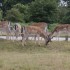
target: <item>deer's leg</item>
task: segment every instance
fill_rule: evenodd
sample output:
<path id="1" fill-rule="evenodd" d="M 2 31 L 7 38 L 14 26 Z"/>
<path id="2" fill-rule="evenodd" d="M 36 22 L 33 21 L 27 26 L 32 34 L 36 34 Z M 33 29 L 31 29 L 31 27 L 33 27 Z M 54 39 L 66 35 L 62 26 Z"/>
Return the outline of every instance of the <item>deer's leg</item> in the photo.
<path id="1" fill-rule="evenodd" d="M 12 34 L 11 34 L 13 42 L 14 42 L 14 30 L 12 30 Z"/>
<path id="2" fill-rule="evenodd" d="M 11 40 L 10 33 L 9 31 L 8 35 L 9 33 L 9 40 Z"/>
<path id="3" fill-rule="evenodd" d="M 11 38 L 14 42 L 13 37 L 13 31 L 11 31 Z"/>
<path id="4" fill-rule="evenodd" d="M 26 41 L 28 41 L 29 35 L 30 34 L 26 34 L 25 37 L 26 37 Z"/>
<path id="5" fill-rule="evenodd" d="M 3 32 L 2 34 L 3 30 L 1 30 L 0 34 L 1 33 L 2 36 Z"/>
<path id="6" fill-rule="evenodd" d="M 35 35 L 34 37 L 35 45 L 36 43 L 36 39 L 37 35 Z"/>
<path id="7" fill-rule="evenodd" d="M 26 35 L 26 41 L 28 41 L 28 37 Z"/>
<path id="8" fill-rule="evenodd" d="M 16 40 L 18 40 L 18 33 L 19 35 L 18 31 L 15 32 Z"/>
<path id="9" fill-rule="evenodd" d="M 13 40 L 13 31 L 11 30 L 10 32 L 11 40 Z"/>
<path id="10" fill-rule="evenodd" d="M 56 39 L 58 42 L 58 31 L 56 34 Z"/>
<path id="11" fill-rule="evenodd" d="M 59 42 L 59 31 L 57 36 L 58 40 Z"/>
<path id="12" fill-rule="evenodd" d="M 8 38 L 10 41 L 10 33 L 8 31 Z"/>
<path id="13" fill-rule="evenodd" d="M 9 40 L 9 33 L 6 29 L 6 39 Z"/>
<path id="14" fill-rule="evenodd" d="M 22 40 L 21 40 L 23 47 L 25 44 L 25 35 L 24 34 L 20 35 L 22 36 Z"/>
<path id="15" fill-rule="evenodd" d="M 11 40 L 11 31 L 12 30 L 8 31 L 9 35 L 9 40 Z"/>
<path id="16" fill-rule="evenodd" d="M 50 37 L 48 35 L 45 39 L 45 45 L 49 45 L 48 44 L 50 41 Z"/>
<path id="17" fill-rule="evenodd" d="M 15 30 L 13 28 L 12 33 L 12 37 L 14 43 L 15 37 Z"/>
<path id="18" fill-rule="evenodd" d="M 59 31 L 58 38 L 58 42 L 59 40 L 59 36 L 60 38 L 61 31 Z"/>
<path id="19" fill-rule="evenodd" d="M 66 31 L 65 41 L 68 41 L 68 33 L 70 32 Z"/>
<path id="20" fill-rule="evenodd" d="M 39 41 L 40 35 L 39 34 L 37 35 L 38 39 L 38 43 L 40 46 L 40 39 Z"/>
<path id="21" fill-rule="evenodd" d="M 57 41 L 59 41 L 59 36 L 60 36 L 59 32 L 57 32 Z"/>

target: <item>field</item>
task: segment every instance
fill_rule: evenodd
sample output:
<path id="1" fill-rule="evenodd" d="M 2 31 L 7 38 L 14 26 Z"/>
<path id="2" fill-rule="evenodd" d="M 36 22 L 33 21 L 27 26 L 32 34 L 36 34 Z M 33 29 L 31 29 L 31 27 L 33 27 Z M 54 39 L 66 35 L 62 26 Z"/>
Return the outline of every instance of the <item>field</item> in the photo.
<path id="1" fill-rule="evenodd" d="M 5 40 L 0 40 L 0 70 L 70 70 L 70 42 L 64 42 L 66 41 L 60 42 L 52 42 L 48 44 L 48 46 L 43 45 L 43 43 L 40 47 L 37 43 L 36 45 L 32 42 L 30 43 L 29 41 L 27 45 L 23 46 L 22 47 L 21 42 L 17 41 L 18 42 L 14 42 Z"/>

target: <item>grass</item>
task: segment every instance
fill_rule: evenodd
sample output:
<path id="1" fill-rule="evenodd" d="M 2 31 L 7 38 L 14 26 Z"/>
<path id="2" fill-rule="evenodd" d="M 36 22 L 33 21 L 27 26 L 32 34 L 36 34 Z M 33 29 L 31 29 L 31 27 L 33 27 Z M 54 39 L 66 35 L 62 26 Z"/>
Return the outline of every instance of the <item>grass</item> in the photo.
<path id="1" fill-rule="evenodd" d="M 58 24 L 59 23 L 52 23 L 54 24 L 50 24 L 49 23 L 48 28 L 51 33 L 54 29 Z"/>
<path id="2" fill-rule="evenodd" d="M 43 44 L 42 43 L 40 47 L 38 44 L 34 44 L 33 42 L 29 42 L 24 46 L 21 45 L 21 42 L 17 41 L 14 42 L 5 40 L 0 40 L 0 70 L 70 70 L 70 42 L 64 42 L 66 41 L 58 42 L 51 42 L 46 46 Z"/>

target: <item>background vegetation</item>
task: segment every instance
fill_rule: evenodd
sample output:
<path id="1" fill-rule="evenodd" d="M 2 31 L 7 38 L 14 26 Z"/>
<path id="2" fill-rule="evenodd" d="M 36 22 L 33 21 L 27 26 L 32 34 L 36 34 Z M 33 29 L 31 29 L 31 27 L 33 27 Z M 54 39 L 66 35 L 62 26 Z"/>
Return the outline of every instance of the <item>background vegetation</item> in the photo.
<path id="1" fill-rule="evenodd" d="M 0 8 L 0 21 L 2 19 L 6 19 L 13 22 L 39 22 L 43 21 L 41 22 L 54 23 L 70 23 L 70 0 L 2 0 L 2 6 L 0 6 L 1 10 Z"/>

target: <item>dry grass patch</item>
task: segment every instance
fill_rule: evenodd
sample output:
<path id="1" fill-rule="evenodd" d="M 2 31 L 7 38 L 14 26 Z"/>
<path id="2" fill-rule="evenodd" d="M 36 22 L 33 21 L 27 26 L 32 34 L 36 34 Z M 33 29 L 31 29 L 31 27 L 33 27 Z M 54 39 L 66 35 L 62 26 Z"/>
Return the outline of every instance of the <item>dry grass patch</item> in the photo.
<path id="1" fill-rule="evenodd" d="M 0 63 L 1 61 L 0 65 L 0 69 L 3 70 L 69 70 L 70 68 L 70 60 L 69 62 L 70 58 L 70 53 L 46 53 L 42 54 L 44 53 L 33 54 L 29 54 L 25 53 L 24 55 L 24 53 L 10 52 L 4 52 L 0 53 Z"/>
<path id="2" fill-rule="evenodd" d="M 26 43 L 28 44 L 24 46 L 21 45 L 21 42 L 17 41 L 17 43 L 15 40 L 15 42 L 4 40 L 0 40 L 0 70 L 70 70 L 70 42 L 64 42 L 66 41 L 60 42 L 52 42 L 47 45 L 48 46 L 43 45 L 39 46 L 38 44 L 34 44 L 33 42 L 29 43 L 31 42 Z"/>

